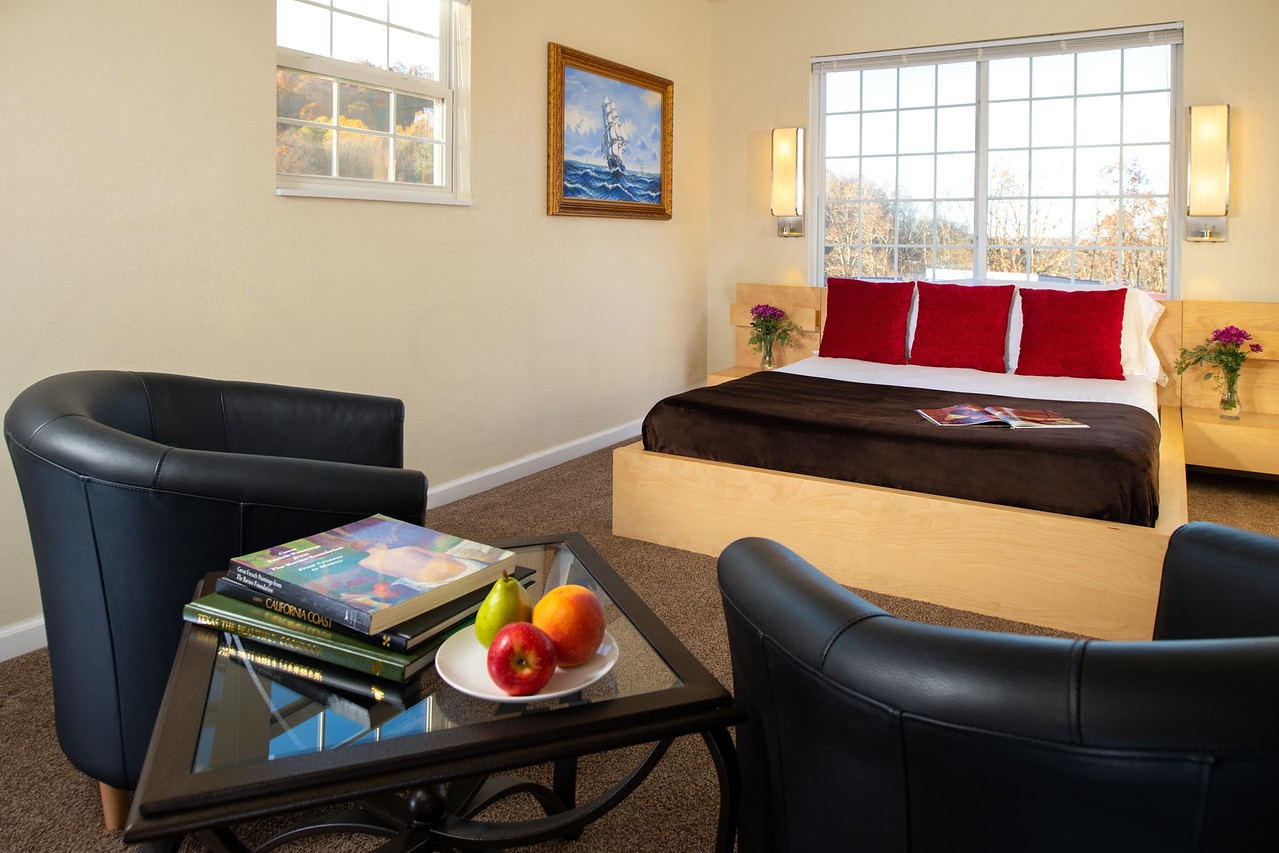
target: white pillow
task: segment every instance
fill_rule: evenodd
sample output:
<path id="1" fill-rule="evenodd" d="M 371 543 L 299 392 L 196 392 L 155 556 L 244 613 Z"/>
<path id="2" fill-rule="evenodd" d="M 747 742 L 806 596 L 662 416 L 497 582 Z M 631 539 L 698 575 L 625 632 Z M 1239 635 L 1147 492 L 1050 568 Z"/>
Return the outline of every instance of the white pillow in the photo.
<path id="1" fill-rule="evenodd" d="M 1131 288 L 1115 287 L 1099 287 L 1095 285 L 1062 283 L 1034 282 L 1018 284 L 1018 291 L 1014 298 L 1008 333 L 1007 358 L 1009 372 L 1015 371 L 1019 358 L 1022 321 L 1020 290 L 1024 288 L 1076 291 L 1084 290 L 1095 291 L 1122 289 L 1126 291 L 1125 306 L 1121 339 L 1121 365 L 1125 376 L 1146 376 L 1162 384 L 1167 378 L 1161 366 L 1151 338 L 1159 318 L 1165 310 L 1163 305 L 1146 292 Z"/>

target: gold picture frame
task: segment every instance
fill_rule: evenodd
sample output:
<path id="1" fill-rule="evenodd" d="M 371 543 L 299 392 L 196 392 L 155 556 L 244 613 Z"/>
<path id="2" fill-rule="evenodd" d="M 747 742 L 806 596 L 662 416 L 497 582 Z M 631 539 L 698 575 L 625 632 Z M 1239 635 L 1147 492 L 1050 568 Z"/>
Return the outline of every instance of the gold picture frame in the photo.
<path id="1" fill-rule="evenodd" d="M 673 81 L 550 42 L 548 84 L 548 215 L 587 216 L 670 220 L 672 213 Z"/>

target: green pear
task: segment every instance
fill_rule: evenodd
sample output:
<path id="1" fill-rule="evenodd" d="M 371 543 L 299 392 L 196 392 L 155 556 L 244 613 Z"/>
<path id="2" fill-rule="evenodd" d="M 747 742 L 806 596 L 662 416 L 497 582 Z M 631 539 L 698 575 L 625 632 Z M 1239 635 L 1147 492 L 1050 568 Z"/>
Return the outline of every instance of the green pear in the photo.
<path id="1" fill-rule="evenodd" d="M 504 572 L 503 577 L 497 580 L 478 609 L 475 622 L 476 637 L 484 647 L 488 648 L 497 634 L 504 626 L 513 622 L 526 622 L 531 620 L 532 604 L 528 591 L 517 579 Z"/>

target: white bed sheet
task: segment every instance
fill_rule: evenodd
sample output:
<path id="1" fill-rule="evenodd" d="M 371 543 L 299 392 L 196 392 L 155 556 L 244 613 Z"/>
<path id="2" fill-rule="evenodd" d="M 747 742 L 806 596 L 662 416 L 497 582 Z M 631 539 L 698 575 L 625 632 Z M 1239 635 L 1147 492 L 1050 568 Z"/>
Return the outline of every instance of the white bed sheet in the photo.
<path id="1" fill-rule="evenodd" d="M 882 385 L 955 391 L 966 395 L 985 394 L 1054 400 L 1119 403 L 1139 407 L 1159 421 L 1157 381 L 1147 376 L 1128 376 L 1124 381 L 1062 377 L 1045 377 L 981 371 L 973 369 L 884 364 L 853 359 L 814 356 L 783 367 L 779 371 L 809 376 Z M 976 399 L 957 399 L 955 403 L 982 402 Z"/>

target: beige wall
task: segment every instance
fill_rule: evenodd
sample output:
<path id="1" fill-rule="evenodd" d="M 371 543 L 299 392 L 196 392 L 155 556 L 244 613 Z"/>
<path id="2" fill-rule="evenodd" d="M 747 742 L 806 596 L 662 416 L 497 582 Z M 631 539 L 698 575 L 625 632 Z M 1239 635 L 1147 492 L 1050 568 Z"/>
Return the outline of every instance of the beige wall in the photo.
<path id="1" fill-rule="evenodd" d="M 710 4 L 671 0 L 626 4 L 583 0 L 475 0 L 473 7 L 473 196 L 472 208 L 274 197 L 273 134 L 274 5 L 270 0 L 63 2 L 4 0 L 0 7 L 0 113 L 9 125 L 0 138 L 0 286 L 5 329 L 0 338 L 0 408 L 37 378 L 65 370 L 88 368 L 142 369 L 390 394 L 406 400 L 408 463 L 441 484 L 636 421 L 654 400 L 704 378 Z M 546 46 L 551 40 L 674 80 L 674 217 L 668 223 L 546 216 Z M 40 604 L 22 506 L 7 460 L 0 475 L 0 629 L 38 616 Z"/>
<path id="2" fill-rule="evenodd" d="M 708 262 L 708 363 L 713 371 L 735 361 L 727 310 L 737 281 L 805 283 L 807 275 L 807 241 L 777 237 L 775 221 L 768 212 L 769 131 L 775 126 L 809 126 L 809 58 L 815 56 L 1180 21 L 1185 22 L 1184 91 L 1185 104 L 1230 103 L 1232 110 L 1232 175 L 1229 241 L 1224 244 L 1182 243 L 1181 298 L 1279 302 L 1279 239 L 1279 154 L 1279 54 L 1273 39 L 1279 28 L 1279 5 L 1272 0 L 1226 0 L 1207 4 L 1193 0 L 934 0 L 877 1 L 811 0 L 781 4 L 767 0 L 731 0 L 712 7 L 712 80 L 711 235 Z M 809 181 L 821 178 L 810 166 Z"/>

